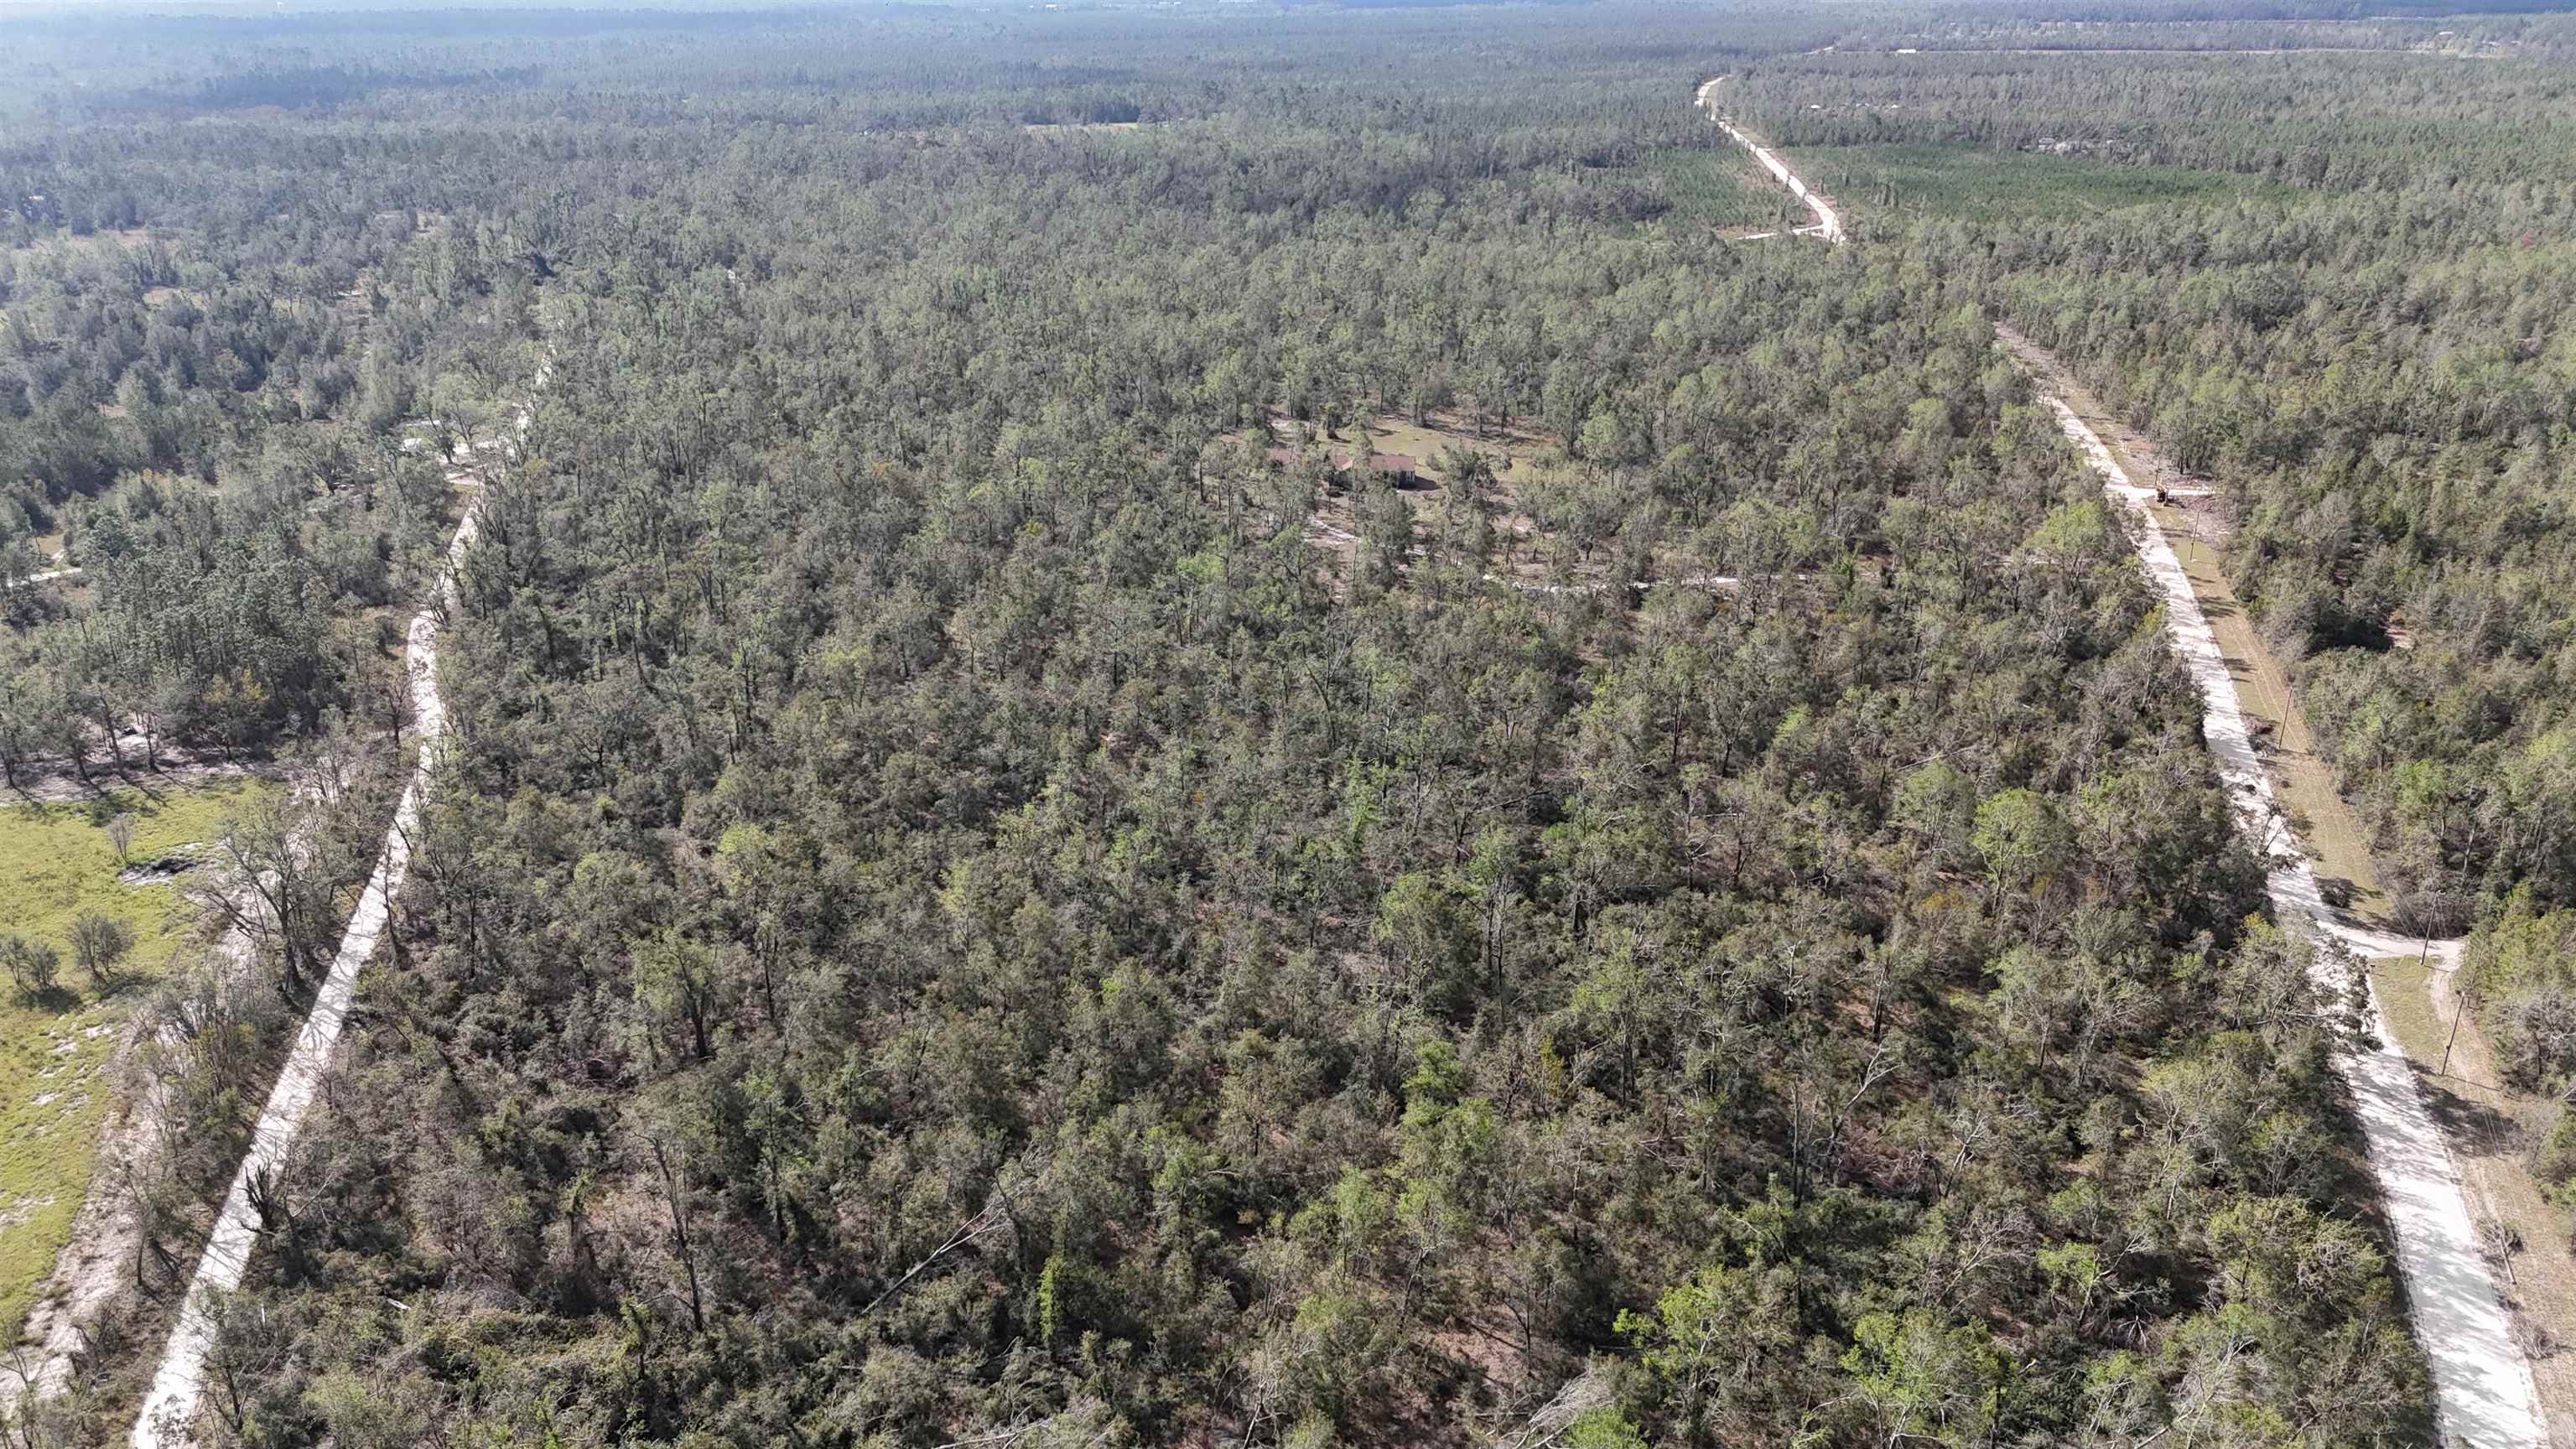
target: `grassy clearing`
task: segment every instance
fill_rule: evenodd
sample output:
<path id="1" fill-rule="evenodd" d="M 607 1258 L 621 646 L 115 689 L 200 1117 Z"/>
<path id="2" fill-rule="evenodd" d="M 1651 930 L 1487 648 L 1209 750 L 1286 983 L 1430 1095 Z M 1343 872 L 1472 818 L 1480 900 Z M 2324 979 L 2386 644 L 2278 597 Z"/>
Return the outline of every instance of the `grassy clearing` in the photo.
<path id="1" fill-rule="evenodd" d="M 1797 148 L 1793 155 L 1803 177 L 1851 205 L 1879 214 L 1918 213 L 1975 220 L 2026 219 L 2073 215 L 2147 205 L 2221 205 L 2240 200 L 2281 202 L 2303 194 L 2267 179 L 2173 167 L 2138 167 L 2056 154 L 2004 152 L 1963 144 L 1907 144 L 1871 146 Z"/>
<path id="2" fill-rule="evenodd" d="M 1538 453 L 1555 447 L 1553 441 L 1528 432 L 1490 433 L 1481 440 L 1465 421 L 1434 414 L 1426 427 L 1414 424 L 1401 414 L 1382 414 L 1367 421 L 1367 449 L 1376 453 L 1409 455 L 1421 462 L 1424 475 L 1437 479 L 1442 476 L 1433 461 L 1451 448 L 1482 452 L 1493 460 L 1497 476 L 1507 479 L 1529 468 Z M 1356 438 L 1355 431 L 1347 429 L 1337 437 L 1345 441 Z"/>
<path id="3" fill-rule="evenodd" d="M 1803 225 L 1812 218 L 1784 189 L 1758 176 L 1745 152 L 1731 146 L 1723 151 L 1673 148 L 1656 151 L 1649 159 L 1646 170 L 1660 181 L 1663 193 L 1674 207 L 1669 219 L 1686 224 L 1725 227 L 1763 227 L 1781 224 Z"/>
<path id="4" fill-rule="evenodd" d="M 13 1340 L 69 1231 L 92 1170 L 95 1141 L 109 1093 L 100 1073 L 115 1049 L 135 988 L 157 977 L 187 935 L 187 912 L 173 882 L 124 885 L 106 821 L 120 810 L 132 817 L 129 857 L 138 863 L 169 857 L 215 836 L 221 820 L 251 791 L 277 788 L 263 782 L 232 780 L 164 794 L 157 800 L 124 791 L 102 807 L 15 805 L 0 809 L 0 931 L 44 939 L 63 953 L 63 976 L 51 996 L 33 1004 L 0 986 L 0 1330 Z M 112 914 L 131 927 L 136 941 L 116 989 L 104 995 L 73 965 L 69 944 L 71 920 L 87 910 Z"/>
<path id="5" fill-rule="evenodd" d="M 1452 448 L 1481 452 L 1489 459 L 1499 480 L 1528 477 L 1538 458 L 1557 450 L 1556 440 L 1524 427 L 1488 429 L 1481 438 L 1468 419 L 1445 411 L 1428 414 L 1424 424 L 1415 424 L 1406 413 L 1390 412 L 1373 415 L 1362 425 L 1348 425 L 1327 434 L 1320 424 L 1303 423 L 1281 414 L 1270 419 L 1268 445 L 1282 447 L 1297 447 L 1307 430 L 1313 430 L 1315 450 L 1338 458 L 1358 452 L 1405 455 L 1416 460 L 1418 472 L 1435 483 L 1445 480 L 1435 460 Z M 1227 434 L 1229 441 L 1242 434 Z"/>
<path id="6" fill-rule="evenodd" d="M 1538 536 L 1537 526 L 1521 509 L 1520 491 L 1559 449 L 1554 439 L 1526 428 L 1488 431 L 1480 438 L 1470 420 L 1448 412 L 1433 412 L 1419 425 L 1403 413 L 1382 413 L 1327 436 L 1316 426 L 1315 450 L 1338 459 L 1360 452 L 1409 456 L 1425 486 L 1404 490 L 1398 495 L 1419 518 L 1448 506 L 1443 488 L 1449 479 L 1435 461 L 1453 448 L 1483 453 L 1494 468 L 1494 485 L 1484 494 L 1503 539 L 1516 551 Z M 1331 487 L 1318 490 L 1315 508 L 1307 523 L 1307 538 L 1323 551 L 1347 560 L 1356 549 L 1359 525 L 1355 498 L 1346 489 Z M 1309 426 L 1281 416 L 1271 419 L 1268 442 L 1275 447 L 1296 447 Z M 1511 571 L 1524 571 L 1517 561 Z"/>

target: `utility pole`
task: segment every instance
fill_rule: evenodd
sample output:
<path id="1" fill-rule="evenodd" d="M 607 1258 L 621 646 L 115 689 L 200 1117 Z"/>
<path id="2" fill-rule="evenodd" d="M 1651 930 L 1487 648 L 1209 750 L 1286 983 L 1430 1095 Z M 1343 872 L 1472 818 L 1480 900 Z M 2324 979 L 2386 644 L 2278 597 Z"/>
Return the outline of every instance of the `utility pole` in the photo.
<path id="1" fill-rule="evenodd" d="M 2467 1005 L 2455 988 L 2452 992 L 2452 1020 L 2446 1040 L 2444 1054 L 2436 1075 L 2447 1075 L 2447 1068 L 2460 1026 L 2461 1020 L 2467 1009 Z M 2419 963 L 2427 970 L 2428 987 L 2431 980 L 2429 964 L 2429 935 L 2424 940 L 2423 951 Z"/>

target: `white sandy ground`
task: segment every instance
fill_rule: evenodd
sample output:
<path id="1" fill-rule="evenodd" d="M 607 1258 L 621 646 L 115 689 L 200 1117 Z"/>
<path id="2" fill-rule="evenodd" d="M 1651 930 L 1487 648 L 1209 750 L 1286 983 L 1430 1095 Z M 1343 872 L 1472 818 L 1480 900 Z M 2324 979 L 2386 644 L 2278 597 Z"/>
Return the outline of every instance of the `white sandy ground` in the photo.
<path id="1" fill-rule="evenodd" d="M 1706 81 L 1697 92 L 1697 104 L 1708 109 L 1728 136 L 1747 149 L 1764 169 L 1801 200 L 1817 218 L 1814 226 L 1782 232 L 1757 233 L 1741 240 L 1757 240 L 1780 235 L 1819 235 L 1830 243 L 1839 244 L 1845 240 L 1845 234 L 1838 216 L 1821 198 L 1811 192 L 1803 180 L 1795 175 L 1782 159 L 1734 125 L 1731 120 L 1715 111 L 1710 95 L 1723 80 L 1722 76 Z"/>
<path id="2" fill-rule="evenodd" d="M 2538 1449 L 2547 1442 L 2529 1367 L 2516 1343 L 2476 1233 L 2456 1167 L 2400 1050 L 2381 1025 L 2375 996 L 2370 1006 L 2377 1047 L 2365 1052 L 2337 1052 L 2336 1065 L 2350 1090 L 2395 1233 L 2398 1260 L 2412 1307 L 2416 1337 L 2431 1363 L 2440 1435 L 2455 1449 Z M 2266 886 L 2283 923 L 2306 922 L 2316 935 L 2367 956 L 2432 954 L 2455 961 L 2459 944 L 2395 937 L 2354 924 L 2324 903 L 2313 870 L 2289 831 L 2254 748 L 2225 659 L 2179 561 L 2145 505 L 2154 492 L 2133 482 L 2094 431 L 2059 397 L 2045 397 L 2061 427 L 2104 480 L 2106 494 L 2137 516 L 2136 547 L 2151 580 L 2163 595 L 2169 635 L 2204 698 L 2204 734 L 2238 814 L 2274 863 Z M 2338 963 L 2326 958 L 2317 966 L 2322 985 L 2334 987 Z"/>
<path id="3" fill-rule="evenodd" d="M 11 589 L 63 579 L 79 577 L 83 572 L 82 567 L 68 565 L 64 550 L 56 548 L 50 561 L 57 567 L 46 571 L 37 572 L 16 580 L 0 580 L 0 589 Z"/>
<path id="4" fill-rule="evenodd" d="M 133 1449 L 186 1449 L 202 1397 L 207 1361 L 217 1334 L 216 1303 L 240 1285 L 262 1227 L 251 1201 L 253 1183 L 274 1175 L 302 1128 L 353 1004 L 359 972 L 376 947 L 405 876 L 423 792 L 431 781 L 445 731 L 444 708 L 436 683 L 435 652 L 442 606 L 451 612 L 457 603 L 456 571 L 479 531 L 479 500 L 467 510 L 451 543 L 434 600 L 410 621 L 406 659 L 420 749 L 414 777 L 406 786 L 384 841 L 381 857 L 354 910 L 336 955 L 254 1130 L 254 1138 L 224 1203 L 132 1433 Z M 524 434 L 530 421 L 524 408 L 516 419 L 516 432 Z M 542 388 L 551 369 L 540 367 L 535 383 Z"/>

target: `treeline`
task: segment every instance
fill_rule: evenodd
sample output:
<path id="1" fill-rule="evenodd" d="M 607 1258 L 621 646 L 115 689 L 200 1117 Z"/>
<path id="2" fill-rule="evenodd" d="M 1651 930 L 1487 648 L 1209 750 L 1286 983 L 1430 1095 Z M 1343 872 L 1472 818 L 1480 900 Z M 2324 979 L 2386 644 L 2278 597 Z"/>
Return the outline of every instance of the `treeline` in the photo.
<path id="1" fill-rule="evenodd" d="M 1924 141 L 1963 143 L 2014 152 L 2057 147 L 2114 161 L 2260 175 L 2326 193 L 2400 192 L 2466 226 L 2485 222 L 2481 207 L 2499 199 L 2557 217 L 2569 209 L 2568 116 L 2556 66 L 2520 56 L 2496 60 L 2398 54 L 2179 56 L 1926 54 L 1775 58 L 1729 84 L 1732 103 L 1786 148 Z"/>

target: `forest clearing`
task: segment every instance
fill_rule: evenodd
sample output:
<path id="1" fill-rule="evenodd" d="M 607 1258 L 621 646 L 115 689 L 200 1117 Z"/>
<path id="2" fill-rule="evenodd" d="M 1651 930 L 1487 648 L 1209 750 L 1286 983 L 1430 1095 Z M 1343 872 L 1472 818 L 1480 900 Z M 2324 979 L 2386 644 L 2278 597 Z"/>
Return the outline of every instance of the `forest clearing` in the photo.
<path id="1" fill-rule="evenodd" d="M 2291 203 L 2299 199 L 2295 190 L 2264 180 L 2171 167 L 2145 167 L 2050 151 L 1998 154 L 1986 147 L 1915 145 L 1800 148 L 1797 162 L 1846 197 L 1868 198 L 1871 213 L 1919 210 L 1938 215 L 2027 223 L 2047 218 L 2133 206 L 2234 204 L 2240 202 Z"/>
<path id="2" fill-rule="evenodd" d="M 127 790 L 96 797 L 87 806 L 23 804 L 0 807 L 0 942 L 8 943 L 12 980 L 0 1009 L 0 1032 L 8 1042 L 0 1078 L 0 1223 L 0 1329 L 13 1344 L 90 1188 L 102 1133 L 127 1110 L 122 1072 L 131 1000 L 158 985 L 171 956 L 189 947 L 195 923 L 176 886 L 208 856 L 222 818 L 249 793 L 274 787 L 235 780 L 147 796 Z M 42 981 L 17 959 L 26 950 L 49 956 Z M 79 923 L 114 922 L 113 931 Z"/>

